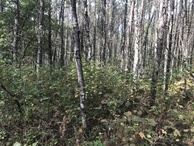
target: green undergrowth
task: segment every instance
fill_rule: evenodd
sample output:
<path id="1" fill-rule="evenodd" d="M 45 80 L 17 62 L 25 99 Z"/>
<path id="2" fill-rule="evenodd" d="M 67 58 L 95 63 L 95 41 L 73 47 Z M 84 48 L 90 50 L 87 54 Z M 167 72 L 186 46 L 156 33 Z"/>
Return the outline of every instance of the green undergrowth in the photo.
<path id="1" fill-rule="evenodd" d="M 112 66 L 108 66 L 99 67 L 92 63 L 84 63 L 83 68 L 85 80 L 87 100 L 87 111 L 89 130 L 89 136 L 85 137 L 82 129 L 79 108 L 79 91 L 77 83 L 77 76 L 75 66 L 71 65 L 67 68 L 54 68 L 41 67 L 38 74 L 34 68 L 24 64 L 16 67 L 7 60 L 1 60 L 0 77 L 0 92 L 0 145 L 10 146 L 14 145 L 29 146 L 61 146 L 65 145 L 102 146 L 135 146 L 190 145 L 194 145 L 194 88 L 193 84 L 194 80 L 189 74 L 180 75 L 173 77 L 170 85 L 168 94 L 164 97 L 160 90 L 154 105 L 150 107 L 150 81 L 149 77 L 141 78 L 135 85 L 131 74 L 123 72 Z"/>

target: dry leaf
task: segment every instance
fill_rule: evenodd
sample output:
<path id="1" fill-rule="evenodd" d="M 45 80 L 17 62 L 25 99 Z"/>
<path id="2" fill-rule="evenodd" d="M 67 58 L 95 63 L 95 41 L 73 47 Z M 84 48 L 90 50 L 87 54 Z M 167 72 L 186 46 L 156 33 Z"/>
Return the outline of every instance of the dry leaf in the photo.
<path id="1" fill-rule="evenodd" d="M 142 139 L 146 138 L 145 137 L 145 136 L 143 132 L 140 132 L 139 135 L 141 138 Z"/>

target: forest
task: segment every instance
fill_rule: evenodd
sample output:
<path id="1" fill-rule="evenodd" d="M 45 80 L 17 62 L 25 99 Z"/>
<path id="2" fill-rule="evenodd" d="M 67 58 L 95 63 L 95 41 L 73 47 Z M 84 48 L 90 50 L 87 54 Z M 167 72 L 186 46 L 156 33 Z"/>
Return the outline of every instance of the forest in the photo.
<path id="1" fill-rule="evenodd" d="M 0 146 L 194 146 L 194 32 L 194 0 L 0 0 Z"/>

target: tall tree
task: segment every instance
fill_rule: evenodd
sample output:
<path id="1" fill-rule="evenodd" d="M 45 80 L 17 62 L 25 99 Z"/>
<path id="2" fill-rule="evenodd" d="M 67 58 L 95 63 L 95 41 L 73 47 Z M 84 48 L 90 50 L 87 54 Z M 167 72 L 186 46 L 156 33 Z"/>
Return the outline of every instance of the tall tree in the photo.
<path id="1" fill-rule="evenodd" d="M 135 18 L 136 16 L 135 21 L 136 21 L 135 30 L 135 36 L 134 53 L 134 58 L 133 67 L 134 79 L 135 83 L 137 79 L 141 70 L 140 69 L 142 52 L 141 47 L 142 49 L 141 43 L 142 37 L 141 39 L 142 33 L 142 24 L 143 18 L 144 4 L 144 0 L 141 1 L 141 6 L 139 9 L 138 5 L 138 1 L 136 1 L 135 12 Z"/>
<path id="2" fill-rule="evenodd" d="M 125 71 L 128 71 L 130 66 L 129 59 L 129 51 L 131 51 L 133 38 L 133 34 L 134 18 L 134 14 L 135 4 L 135 0 L 132 0 L 131 3 L 129 18 L 128 31 L 128 41 L 126 46 L 125 47 L 124 53 L 125 53 L 124 59 L 125 63 L 124 62 L 125 66 Z"/>
<path id="3" fill-rule="evenodd" d="M 13 32 L 14 36 L 13 41 L 13 58 L 14 62 L 17 62 L 18 58 L 19 44 L 19 26 L 20 10 L 20 0 L 16 0 L 12 2 L 14 2 L 14 10 L 15 14 L 14 21 L 14 25 Z"/>
<path id="4" fill-rule="evenodd" d="M 86 134 L 88 129 L 87 123 L 86 106 L 86 96 L 85 89 L 84 78 L 83 74 L 81 58 L 80 50 L 80 46 L 79 29 L 77 16 L 76 5 L 76 0 L 71 0 L 72 12 L 72 16 L 73 36 L 74 53 L 74 57 L 76 66 L 78 80 L 80 95 L 80 106 L 82 122 L 83 129 Z"/>
<path id="5" fill-rule="evenodd" d="M 107 23 L 106 18 L 106 7 L 107 3 L 106 0 L 101 0 L 101 7 L 102 11 L 101 22 L 102 38 L 101 42 L 102 41 L 101 49 L 102 47 L 102 60 L 105 65 L 106 59 L 106 53 L 107 39 L 107 35 L 106 30 L 107 32 L 106 27 L 107 29 L 106 25 L 107 27 L 106 21 Z"/>
<path id="6" fill-rule="evenodd" d="M 53 57 L 52 52 L 52 27 L 51 16 L 52 8 L 51 4 L 52 6 L 52 1 L 50 0 L 49 1 L 48 16 L 48 22 L 49 20 L 48 25 L 48 47 L 49 51 L 48 49 L 49 54 L 48 52 L 49 56 L 49 63 L 51 67 L 52 65 L 52 55 Z"/>
<path id="7" fill-rule="evenodd" d="M 165 50 L 165 54 L 164 69 L 164 93 L 166 94 L 168 90 L 169 83 L 170 77 L 170 72 L 172 57 L 172 52 L 173 36 L 173 30 L 174 22 L 173 24 L 174 20 L 174 0 L 171 0 L 170 3 L 170 7 L 168 23 L 168 29 L 169 27 L 167 38 L 167 46 Z"/>
<path id="8" fill-rule="evenodd" d="M 86 45 L 87 59 L 88 60 L 90 60 L 92 56 L 92 50 L 90 40 L 90 29 L 89 22 L 88 7 L 88 1 L 87 0 L 83 0 L 84 8 L 84 26 L 85 30 L 84 28 L 85 32 L 85 37 L 86 41 L 85 39 L 86 43 L 85 47 Z"/>
<path id="9" fill-rule="evenodd" d="M 64 51 L 65 47 L 64 44 L 65 46 L 64 37 L 64 11 L 65 1 L 63 0 L 61 0 L 61 9 L 60 13 L 61 25 L 61 30 L 60 34 L 61 42 L 61 50 L 60 55 L 61 53 L 60 60 L 60 64 L 62 68 L 64 65 L 64 56 L 65 52 L 64 54 L 65 50 Z"/>
<path id="10" fill-rule="evenodd" d="M 128 0 L 125 0 L 125 6 L 124 13 L 123 28 L 122 40 L 121 47 L 122 59 L 124 59 L 125 55 L 125 53 L 129 54 L 126 52 L 124 52 L 127 44 L 127 19 L 128 13 L 127 15 L 128 11 Z M 128 70 L 128 66 L 126 66 L 125 70 L 126 68 L 126 72 Z M 125 61 L 122 61 L 123 66 L 125 64 L 123 62 Z"/>
<path id="11" fill-rule="evenodd" d="M 40 65 L 41 67 L 42 63 L 42 57 L 43 53 L 42 55 L 43 47 L 43 24 L 44 8 L 44 0 L 39 0 L 40 5 L 39 12 L 39 21 L 38 26 L 39 24 L 38 29 L 38 44 L 37 59 L 37 65 L 36 67 L 38 73 L 39 67 Z"/>
<path id="12" fill-rule="evenodd" d="M 156 44 L 154 52 L 154 58 L 153 62 L 154 62 L 152 74 L 151 92 L 152 99 L 151 103 L 152 105 L 155 101 L 157 89 L 157 85 L 158 81 L 159 73 L 161 71 L 163 55 L 163 49 L 166 45 L 165 46 L 166 40 L 166 32 L 167 16 L 168 0 L 163 0 L 161 5 L 159 17 L 159 25 L 157 29 L 157 33 L 156 36 L 157 36 L 156 40 Z"/>

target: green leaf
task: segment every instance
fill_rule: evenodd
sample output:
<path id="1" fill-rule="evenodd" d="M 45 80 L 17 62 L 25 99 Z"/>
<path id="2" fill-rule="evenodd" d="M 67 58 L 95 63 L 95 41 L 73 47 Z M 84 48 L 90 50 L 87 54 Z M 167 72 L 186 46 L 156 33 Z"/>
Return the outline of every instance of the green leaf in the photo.
<path id="1" fill-rule="evenodd" d="M 15 146 L 21 146 L 22 144 L 18 142 L 16 142 L 12 145 Z"/>
<path id="2" fill-rule="evenodd" d="M 32 146 L 38 146 L 38 141 L 34 143 L 33 142 Z"/>
<path id="3" fill-rule="evenodd" d="M 147 124 L 151 126 L 155 126 L 157 123 L 157 121 L 156 123 L 154 119 L 145 119 L 147 120 Z"/>

